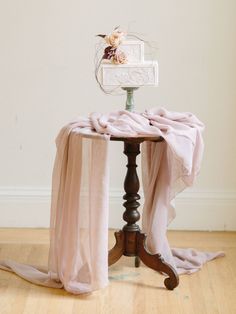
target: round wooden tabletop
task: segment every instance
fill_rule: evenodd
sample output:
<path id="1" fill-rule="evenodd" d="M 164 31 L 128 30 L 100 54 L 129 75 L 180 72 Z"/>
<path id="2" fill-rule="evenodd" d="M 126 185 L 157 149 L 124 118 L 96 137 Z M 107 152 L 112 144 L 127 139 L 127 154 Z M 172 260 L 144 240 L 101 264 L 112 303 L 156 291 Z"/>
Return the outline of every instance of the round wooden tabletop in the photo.
<path id="1" fill-rule="evenodd" d="M 141 143 L 145 141 L 160 142 L 161 142 L 165 139 L 164 138 L 160 136 L 156 137 L 147 136 L 143 137 L 119 137 L 111 136 L 110 139 L 112 141 L 122 141 L 132 143 Z"/>

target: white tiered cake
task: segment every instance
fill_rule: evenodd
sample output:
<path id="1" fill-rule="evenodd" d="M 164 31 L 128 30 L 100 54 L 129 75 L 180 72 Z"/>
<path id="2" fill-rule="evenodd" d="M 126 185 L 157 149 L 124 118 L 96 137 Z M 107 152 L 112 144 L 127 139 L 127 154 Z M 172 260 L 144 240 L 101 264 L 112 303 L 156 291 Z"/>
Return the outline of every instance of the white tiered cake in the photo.
<path id="1" fill-rule="evenodd" d="M 103 86 L 112 86 L 129 87 L 152 86 L 158 86 L 158 65 L 157 61 L 144 61 L 144 43 L 139 40 L 127 40 L 122 42 L 119 46 L 120 51 L 125 54 L 126 58 L 126 62 L 122 64 L 106 63 L 101 64 L 101 82 Z"/>

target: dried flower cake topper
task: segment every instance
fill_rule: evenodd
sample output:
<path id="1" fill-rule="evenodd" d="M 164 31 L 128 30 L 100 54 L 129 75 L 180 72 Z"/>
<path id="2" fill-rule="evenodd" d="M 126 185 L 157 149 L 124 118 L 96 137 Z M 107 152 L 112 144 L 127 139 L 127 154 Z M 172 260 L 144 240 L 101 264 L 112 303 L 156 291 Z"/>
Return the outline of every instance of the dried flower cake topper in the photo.
<path id="1" fill-rule="evenodd" d="M 128 62 L 127 57 L 125 53 L 121 50 L 119 46 L 120 46 L 125 38 L 126 34 L 126 33 L 120 30 L 119 31 L 119 27 L 116 27 L 111 34 L 107 35 L 98 34 L 97 36 L 103 38 L 105 42 L 105 43 L 109 45 L 104 49 L 104 53 L 102 59 L 111 61 L 114 64 L 124 64 Z"/>

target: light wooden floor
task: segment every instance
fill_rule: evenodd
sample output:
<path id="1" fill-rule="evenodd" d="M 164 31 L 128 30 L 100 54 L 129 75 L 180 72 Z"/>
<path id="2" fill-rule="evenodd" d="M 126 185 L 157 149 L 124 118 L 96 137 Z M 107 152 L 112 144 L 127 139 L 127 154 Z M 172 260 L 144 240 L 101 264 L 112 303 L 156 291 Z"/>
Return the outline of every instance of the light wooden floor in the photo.
<path id="1" fill-rule="evenodd" d="M 236 314 L 236 232 L 169 232 L 169 239 L 172 246 L 177 247 L 193 247 L 198 249 L 215 251 L 224 250 L 227 256 L 213 261 L 205 265 L 201 271 L 191 275 L 180 276 L 180 286 L 173 291 L 169 291 L 164 288 L 162 276 L 142 265 L 139 269 L 133 267 L 134 258 L 124 257 L 109 269 L 110 283 L 107 288 L 86 296 L 74 296 L 61 289 L 51 289 L 34 285 L 8 272 L 0 271 L 0 314 L 32 314 L 36 313 L 41 314 L 53 313 L 58 314 L 82 313 L 91 314 L 119 314 L 129 313 L 134 314 L 170 313 L 177 314 L 209 314 L 213 313 Z M 0 229 L 0 259 L 10 258 L 17 261 L 40 265 L 47 265 L 48 247 L 48 231 L 39 229 Z M 111 247 L 113 238 L 111 231 Z"/>

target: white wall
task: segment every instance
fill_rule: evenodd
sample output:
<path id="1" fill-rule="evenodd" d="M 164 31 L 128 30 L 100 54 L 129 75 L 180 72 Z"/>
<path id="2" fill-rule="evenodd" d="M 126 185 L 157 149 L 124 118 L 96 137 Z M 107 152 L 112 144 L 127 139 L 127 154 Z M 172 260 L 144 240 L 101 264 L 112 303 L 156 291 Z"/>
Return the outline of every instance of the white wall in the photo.
<path id="1" fill-rule="evenodd" d="M 47 226 L 49 219 L 50 187 L 53 162 L 55 151 L 54 139 L 61 127 L 74 117 L 94 111 L 106 112 L 124 107 L 125 98 L 104 95 L 97 86 L 93 75 L 94 67 L 93 62 L 96 39 L 94 34 L 110 32 L 114 26 L 130 24 L 131 30 L 143 34 L 148 34 L 147 38 L 157 41 L 160 75 L 160 84 L 158 88 L 143 88 L 136 92 L 136 107 L 141 111 L 152 106 L 164 106 L 170 110 L 185 111 L 192 111 L 206 124 L 205 139 L 206 149 L 201 173 L 193 189 L 184 193 L 177 202 L 177 219 L 171 228 L 232 230 L 236 228 L 236 142 L 234 138 L 236 127 L 236 0 L 180 0 L 118 1 L 40 0 L 0 1 L 0 141 L 1 145 L 0 158 L 0 226 Z M 111 200 L 113 206 L 111 210 L 111 227 L 121 225 L 120 217 L 121 209 L 119 196 L 122 192 L 125 158 L 120 158 L 122 147 L 117 143 L 113 145 L 112 155 Z"/>

